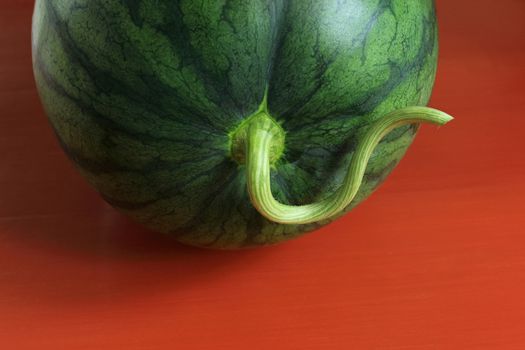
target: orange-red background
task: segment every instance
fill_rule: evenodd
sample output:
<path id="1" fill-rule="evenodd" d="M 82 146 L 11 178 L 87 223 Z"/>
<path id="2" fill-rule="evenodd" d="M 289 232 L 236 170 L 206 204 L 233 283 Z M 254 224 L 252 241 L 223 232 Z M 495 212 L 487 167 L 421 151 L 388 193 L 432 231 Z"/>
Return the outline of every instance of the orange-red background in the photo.
<path id="1" fill-rule="evenodd" d="M 107 206 L 76 173 L 59 148 L 46 121 L 34 90 L 30 60 L 30 22 L 32 0 L 1 0 L 0 11 L 0 349 L 187 349 L 525 349 L 525 114 L 525 0 L 438 0 L 441 29 L 441 60 L 432 105 L 456 115 L 456 121 L 443 128 L 424 127 L 407 156 L 380 190 L 353 212 L 328 227 L 296 241 L 264 249 L 235 252 L 202 251 L 181 246 L 136 226 Z"/>

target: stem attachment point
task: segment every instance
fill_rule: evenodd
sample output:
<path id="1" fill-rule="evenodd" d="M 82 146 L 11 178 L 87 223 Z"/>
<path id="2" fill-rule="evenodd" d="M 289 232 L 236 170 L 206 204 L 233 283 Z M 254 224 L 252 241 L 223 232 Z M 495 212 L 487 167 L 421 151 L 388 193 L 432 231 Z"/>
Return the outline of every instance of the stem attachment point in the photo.
<path id="1" fill-rule="evenodd" d="M 269 135 L 269 141 L 267 145 L 269 161 L 270 165 L 274 164 L 279 160 L 283 153 L 285 148 L 285 133 L 283 129 L 268 113 L 265 109 L 262 109 L 253 114 L 240 124 L 230 135 L 230 147 L 231 157 L 239 164 L 246 164 L 247 146 L 249 135 L 249 130 L 256 129 L 262 133 L 265 133 Z"/>

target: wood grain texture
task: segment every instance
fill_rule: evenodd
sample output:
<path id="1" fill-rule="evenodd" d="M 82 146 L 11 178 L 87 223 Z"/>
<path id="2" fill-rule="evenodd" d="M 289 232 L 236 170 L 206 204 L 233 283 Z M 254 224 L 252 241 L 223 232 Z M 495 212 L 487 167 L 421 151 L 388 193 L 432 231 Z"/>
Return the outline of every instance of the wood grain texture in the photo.
<path id="1" fill-rule="evenodd" d="M 452 113 L 457 120 L 443 128 L 424 127 L 398 169 L 370 199 L 342 219 L 306 237 L 276 247 L 236 252 L 205 251 L 183 247 L 133 224 L 105 204 L 81 178 L 58 147 L 38 101 L 31 72 L 30 41 L 31 0 L 0 2 L 0 273 L 0 348 L 5 349 L 246 349 L 525 349 L 525 203 L 525 150 L 523 100 L 525 93 L 525 29 L 522 19 L 525 2 L 518 0 L 438 0 L 441 34 L 441 55 L 436 87 L 431 105 Z"/>

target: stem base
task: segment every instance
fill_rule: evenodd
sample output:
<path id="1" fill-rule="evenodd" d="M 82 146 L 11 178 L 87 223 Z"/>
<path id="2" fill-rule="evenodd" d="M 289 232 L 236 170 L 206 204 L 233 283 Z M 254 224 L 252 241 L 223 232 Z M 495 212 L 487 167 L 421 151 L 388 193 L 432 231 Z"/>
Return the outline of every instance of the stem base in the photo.
<path id="1" fill-rule="evenodd" d="M 267 132 L 272 135 L 269 147 L 269 160 L 271 165 L 275 164 L 281 157 L 284 152 L 285 146 L 285 130 L 270 116 L 266 110 L 259 110 L 241 123 L 230 135 L 230 156 L 240 165 L 246 164 L 246 150 L 250 127 L 256 127 L 263 132 Z"/>

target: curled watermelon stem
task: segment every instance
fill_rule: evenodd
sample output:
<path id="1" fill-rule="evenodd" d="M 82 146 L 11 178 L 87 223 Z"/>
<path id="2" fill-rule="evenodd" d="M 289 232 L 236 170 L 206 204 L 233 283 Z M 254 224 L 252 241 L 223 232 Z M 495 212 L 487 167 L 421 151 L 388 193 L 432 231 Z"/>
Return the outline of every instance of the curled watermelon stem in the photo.
<path id="1" fill-rule="evenodd" d="M 374 150 L 383 137 L 396 128 L 405 125 L 417 123 L 428 123 L 443 125 L 452 120 L 451 116 L 438 110 L 426 107 L 408 107 L 391 112 L 373 123 L 358 144 L 350 163 L 348 171 L 340 188 L 327 198 L 318 202 L 297 206 L 280 203 L 273 196 L 271 190 L 270 171 L 273 155 L 272 151 L 275 147 L 275 139 L 281 136 L 274 120 L 266 113 L 262 112 L 258 113 L 251 118 L 246 129 L 245 156 L 244 160 L 247 168 L 247 187 L 252 204 L 263 216 L 272 221 L 283 224 L 306 224 L 329 219 L 341 212 L 351 203 L 360 188 L 368 162 Z"/>

